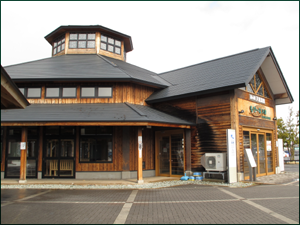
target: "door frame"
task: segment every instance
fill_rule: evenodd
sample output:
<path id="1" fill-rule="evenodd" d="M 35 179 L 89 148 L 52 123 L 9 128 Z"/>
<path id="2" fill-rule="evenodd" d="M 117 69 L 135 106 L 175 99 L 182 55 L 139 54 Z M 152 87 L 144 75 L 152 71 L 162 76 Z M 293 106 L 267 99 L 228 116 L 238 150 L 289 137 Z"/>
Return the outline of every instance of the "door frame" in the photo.
<path id="1" fill-rule="evenodd" d="M 264 135 L 265 151 L 265 166 L 266 172 L 264 173 L 257 173 L 256 175 L 257 177 L 264 176 L 268 175 L 275 174 L 275 154 L 276 150 L 275 147 L 275 142 L 273 130 L 271 130 L 249 127 L 243 127 L 242 132 L 242 136 L 243 138 L 243 133 L 244 131 L 248 131 L 249 133 L 250 147 L 252 148 L 251 139 L 251 134 L 256 134 L 256 137 L 258 138 L 259 133 Z M 267 147 L 267 133 L 271 134 L 272 148 L 272 158 L 273 170 L 272 172 L 268 172 L 268 166 Z M 260 171 L 259 154 L 259 150 L 258 149 L 257 165 L 257 171 L 261 172 Z M 245 181 L 247 179 L 249 179 L 249 175 L 244 177 Z M 243 141 L 243 155 L 244 153 L 244 139 Z M 257 147 L 259 144 L 259 140 L 257 139 Z"/>
<path id="2" fill-rule="evenodd" d="M 185 172 L 186 168 L 186 155 L 185 157 L 186 152 L 185 148 L 186 150 L 185 142 L 186 144 L 185 135 L 184 129 L 179 129 L 177 130 L 168 130 L 156 131 L 155 134 L 155 170 L 156 176 L 161 176 L 176 177 L 180 177 L 183 175 L 172 175 L 172 168 L 171 161 L 169 161 L 169 166 L 170 170 L 169 174 L 160 174 L 159 172 L 159 168 L 160 164 L 159 161 L 159 157 L 160 139 L 164 136 L 169 136 L 169 144 L 171 141 L 171 135 L 176 134 L 181 134 L 183 135 L 184 143 L 184 149 L 183 147 L 184 155 L 183 153 L 184 162 L 183 169 Z M 170 156 L 170 160 L 171 158 L 171 147 L 169 152 Z"/>
<path id="3" fill-rule="evenodd" d="M 46 135 L 46 129 L 43 129 L 43 147 L 42 156 L 43 154 L 42 161 L 42 178 L 55 178 L 62 179 L 75 178 L 76 166 L 76 148 L 77 134 L 77 130 L 75 126 L 70 126 L 75 129 L 75 134 L 73 135 L 62 135 L 61 132 L 61 127 L 63 126 L 57 126 L 55 127 L 59 127 L 59 134 L 57 135 Z M 72 157 L 62 157 L 61 154 L 61 140 L 64 139 L 69 139 L 73 140 L 74 146 L 74 156 Z M 56 157 L 48 157 L 46 156 L 47 148 L 47 139 L 57 139 L 59 144 L 58 145 L 58 156 Z M 60 162 L 63 160 L 72 160 L 73 162 L 73 175 L 71 176 L 61 176 L 60 171 Z M 46 170 L 46 161 L 48 160 L 57 160 L 58 168 L 57 173 L 59 174 L 56 176 L 48 176 L 45 174 Z"/>

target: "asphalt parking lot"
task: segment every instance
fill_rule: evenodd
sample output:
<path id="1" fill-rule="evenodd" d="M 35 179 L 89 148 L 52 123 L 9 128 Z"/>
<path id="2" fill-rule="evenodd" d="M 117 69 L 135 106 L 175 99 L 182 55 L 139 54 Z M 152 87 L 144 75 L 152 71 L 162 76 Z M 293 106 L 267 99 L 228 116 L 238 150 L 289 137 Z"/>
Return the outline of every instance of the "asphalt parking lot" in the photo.
<path id="1" fill-rule="evenodd" d="M 168 224 L 206 224 L 210 223 L 221 224 L 299 224 L 299 180 L 285 185 L 260 185 L 244 188 L 236 188 L 196 185 L 195 184 L 165 188 L 157 189 L 129 190 L 48 190 L 26 189 L 1 189 L 1 224 L 8 224 L 114 224 L 151 224 L 155 223 Z"/>

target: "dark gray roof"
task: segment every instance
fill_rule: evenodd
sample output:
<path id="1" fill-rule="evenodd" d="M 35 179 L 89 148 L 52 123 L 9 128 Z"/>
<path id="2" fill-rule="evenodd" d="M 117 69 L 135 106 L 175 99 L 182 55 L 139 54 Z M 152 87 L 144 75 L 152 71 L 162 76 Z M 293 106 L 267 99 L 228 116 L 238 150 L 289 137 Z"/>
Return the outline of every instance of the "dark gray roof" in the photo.
<path id="1" fill-rule="evenodd" d="M 167 87 L 166 83 L 160 81 L 161 78 L 155 79 L 158 75 L 154 73 L 144 69 L 122 61 L 98 55 L 64 55 L 60 56 L 34 61 L 10 66 L 4 67 L 14 81 L 27 81 L 31 80 L 35 81 L 64 80 L 76 81 L 77 80 L 114 81 L 129 81 L 142 83 L 153 86 L 160 87 Z"/>
<path id="2" fill-rule="evenodd" d="M 251 79 L 269 53 L 270 51 L 270 47 L 259 49 L 257 49 L 209 61 L 183 68 L 160 74 L 158 75 L 173 85 L 155 92 L 147 99 L 147 102 L 151 103 L 190 96 L 198 94 L 203 94 L 223 90 L 227 90 L 235 88 L 244 87 L 249 83 Z"/>
<path id="3" fill-rule="evenodd" d="M 193 125 L 192 123 L 167 114 L 147 106 L 128 104 L 130 103 L 104 103 L 102 104 L 33 104 L 22 110 L 1 110 L 1 122 L 151 122 L 186 125 Z"/>

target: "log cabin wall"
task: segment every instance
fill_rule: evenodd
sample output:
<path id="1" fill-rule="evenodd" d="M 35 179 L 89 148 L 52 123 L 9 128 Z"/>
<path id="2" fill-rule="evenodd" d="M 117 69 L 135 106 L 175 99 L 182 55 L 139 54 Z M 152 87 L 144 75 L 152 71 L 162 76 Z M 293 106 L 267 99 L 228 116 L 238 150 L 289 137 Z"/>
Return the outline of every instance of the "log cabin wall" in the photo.
<path id="1" fill-rule="evenodd" d="M 191 161 L 193 171 L 202 171 L 205 169 L 201 164 L 201 158 L 205 153 L 214 152 L 227 152 L 226 130 L 231 128 L 231 110 L 230 99 L 232 95 L 230 92 L 221 92 L 215 94 L 199 96 L 197 98 L 197 127 L 192 130 L 192 163 Z"/>
<path id="2" fill-rule="evenodd" d="M 62 83 L 52 82 L 54 83 L 47 82 L 47 84 L 43 83 L 24 83 L 16 82 L 18 87 L 42 87 L 41 98 L 31 98 L 27 99 L 30 104 L 70 104 L 101 103 L 122 103 L 127 102 L 133 104 L 146 105 L 148 104 L 144 101 L 154 92 L 154 88 L 137 84 L 130 83 L 106 82 L 95 82 L 67 83 Z M 80 91 L 81 87 L 90 87 L 96 86 L 105 87 L 112 87 L 113 91 L 113 94 L 111 98 L 86 98 L 80 97 Z M 77 98 L 46 98 L 45 93 L 45 87 L 77 87 Z"/>

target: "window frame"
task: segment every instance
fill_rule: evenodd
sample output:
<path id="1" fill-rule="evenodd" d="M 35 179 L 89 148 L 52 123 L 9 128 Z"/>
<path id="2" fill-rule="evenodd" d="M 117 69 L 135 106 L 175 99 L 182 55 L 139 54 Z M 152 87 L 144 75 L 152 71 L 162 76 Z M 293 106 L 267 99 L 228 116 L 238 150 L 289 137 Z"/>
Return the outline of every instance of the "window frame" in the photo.
<path id="1" fill-rule="evenodd" d="M 269 88 L 266 83 L 265 79 L 263 79 L 260 71 L 258 70 L 253 76 L 249 82 L 246 86 L 244 91 L 260 96 L 264 98 L 271 99 L 273 99 L 272 95 L 269 90 Z M 258 76 L 261 82 L 258 86 L 257 88 L 256 85 L 256 76 Z M 263 95 L 258 94 L 258 90 L 259 91 L 262 86 L 262 89 Z M 248 85 L 252 88 L 253 92 L 248 90 Z M 255 87 L 251 84 L 252 79 L 254 79 L 254 83 Z M 265 96 L 265 93 L 266 91 L 269 96 Z"/>
<path id="2" fill-rule="evenodd" d="M 69 39 L 69 49 L 96 49 L 96 32 L 89 32 L 87 33 L 82 32 L 78 33 L 70 33 Z M 89 48 L 88 45 L 88 41 L 94 41 L 95 45 L 93 48 Z M 79 47 L 78 43 L 80 42 L 78 41 L 85 41 L 85 48 Z M 76 41 L 77 43 L 76 47 L 74 48 L 75 47 L 70 47 L 70 43 L 73 41 Z M 77 35 L 77 39 L 75 40 L 71 39 L 70 37 L 72 34 L 76 34 Z M 82 34 L 86 34 L 86 39 L 79 39 L 79 35 Z M 89 39 L 88 37 L 89 35 L 87 34 L 94 34 L 95 36 L 95 38 L 93 39 Z"/>
<path id="3" fill-rule="evenodd" d="M 81 134 L 81 130 L 82 128 L 86 128 L 86 126 L 83 126 L 79 128 L 79 163 L 113 163 L 114 161 L 114 127 L 112 127 L 111 135 L 109 134 L 100 134 L 99 129 L 99 127 L 95 127 L 96 131 L 96 134 L 83 135 Z M 91 161 L 90 157 L 89 160 L 90 161 L 82 161 L 81 158 L 81 147 L 82 139 L 86 138 L 90 138 L 94 140 L 97 140 L 97 138 L 101 138 L 102 137 L 111 137 L 112 145 L 112 150 L 111 161 L 103 161 L 99 162 L 95 161 Z M 96 143 L 96 149 L 98 146 L 97 141 Z M 109 126 L 104 126 L 107 127 L 111 127 Z M 91 156 L 91 151 L 90 154 Z"/>
<path id="4" fill-rule="evenodd" d="M 111 86 L 81 86 L 80 89 L 80 98 L 112 98 L 113 96 L 113 87 Z M 95 90 L 95 95 L 90 97 L 88 97 L 82 96 L 82 88 L 94 88 Z M 98 96 L 98 89 L 100 88 L 111 88 L 111 95 L 109 96 L 103 96 L 105 97 Z"/>
<path id="5" fill-rule="evenodd" d="M 42 87 L 26 87 L 26 96 L 24 95 L 26 98 L 31 99 L 40 99 L 42 95 Z M 29 88 L 40 89 L 40 95 L 37 97 L 29 97 L 28 94 L 28 89 L 31 89 Z M 24 92 L 25 94 L 25 91 Z"/>
<path id="6" fill-rule="evenodd" d="M 122 55 L 122 41 L 118 39 L 116 39 L 110 36 L 108 36 L 104 34 L 103 35 L 101 33 L 100 40 L 100 49 L 106 51 L 110 52 L 115 54 Z M 108 45 L 114 46 L 113 47 L 113 51 L 109 51 L 108 49 Z M 114 40 L 114 44 L 109 43 L 108 40 L 110 38 Z M 104 37 L 106 37 L 107 41 L 106 42 L 101 40 L 102 35 Z M 102 48 L 101 44 L 103 43 L 106 44 L 106 49 Z M 120 53 L 117 53 L 115 50 L 116 47 L 120 49 Z M 120 42 L 120 46 L 116 45 L 115 42 L 118 41 Z"/>
<path id="7" fill-rule="evenodd" d="M 73 86 L 62 86 L 58 87 L 52 86 L 48 86 L 46 87 L 45 88 L 45 99 L 52 99 L 57 98 L 55 99 L 61 98 L 65 99 L 72 98 L 77 98 L 77 87 Z M 59 90 L 59 96 L 57 97 L 47 97 L 47 88 L 58 88 Z M 64 97 L 63 94 L 63 88 L 75 88 L 75 96 L 73 97 Z"/>

